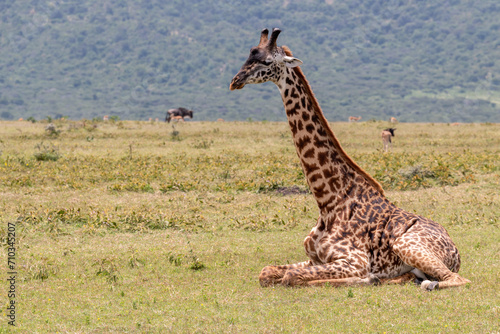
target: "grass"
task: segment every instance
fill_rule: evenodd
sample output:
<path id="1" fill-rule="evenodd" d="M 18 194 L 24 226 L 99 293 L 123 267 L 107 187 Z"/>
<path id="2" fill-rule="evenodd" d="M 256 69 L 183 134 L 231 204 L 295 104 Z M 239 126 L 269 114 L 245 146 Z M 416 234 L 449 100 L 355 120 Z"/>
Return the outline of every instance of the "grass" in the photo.
<path id="1" fill-rule="evenodd" d="M 319 215 L 314 200 L 305 190 L 283 195 L 282 189 L 307 189 L 286 124 L 265 122 L 185 123 L 172 126 L 164 123 L 124 122 L 85 124 L 60 120 L 56 123 L 59 136 L 50 136 L 44 129 L 45 124 L 24 122 L 2 122 L 0 128 L 0 219 L 3 227 L 0 236 L 5 244 L 7 222 L 16 222 L 18 276 L 17 329 L 10 329 L 4 316 L 0 332 L 121 332 L 125 333 L 206 332 L 318 332 L 416 332 L 488 333 L 500 330 L 499 229 L 500 198 L 499 185 L 500 126 L 496 124 L 398 124 L 392 153 L 382 154 L 381 130 L 390 125 L 384 122 L 334 123 L 333 128 L 348 153 L 383 184 L 389 198 L 399 206 L 440 222 L 447 228 L 462 254 L 461 274 L 473 282 L 467 287 L 426 293 L 411 285 L 355 288 L 260 288 L 257 277 L 264 265 L 299 262 L 305 259 L 302 242 Z M 58 160 L 36 160 L 35 155 L 42 146 L 58 154 Z M 7 296 L 7 284 L 0 284 L 0 296 Z M 7 253 L 2 251 L 0 261 L 7 263 Z"/>

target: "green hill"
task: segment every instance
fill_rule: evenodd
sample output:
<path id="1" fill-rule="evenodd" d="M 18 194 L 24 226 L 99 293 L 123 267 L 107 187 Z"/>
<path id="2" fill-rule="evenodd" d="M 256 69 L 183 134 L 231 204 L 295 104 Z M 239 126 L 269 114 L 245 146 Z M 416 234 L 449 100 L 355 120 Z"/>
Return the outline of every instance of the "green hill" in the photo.
<path id="1" fill-rule="evenodd" d="M 219 118 L 230 120 L 285 120 L 285 115 L 277 89 L 271 84 L 250 86 L 241 91 L 228 92 L 229 82 L 247 57 L 250 47 L 257 45 L 261 28 L 280 27 L 283 31 L 278 42 L 289 46 L 304 63 L 303 68 L 328 119 L 332 121 L 345 120 L 351 115 L 363 116 L 363 120 L 397 117 L 400 121 L 439 122 L 500 122 L 500 3 L 496 0 L 397 0 L 253 1 L 249 3 L 231 0 L 155 1 L 92 1 L 7 1 L 0 2 L 0 119 L 35 118 L 66 116 L 75 119 L 113 115 L 125 119 L 163 118 L 167 109 L 183 106 L 195 110 L 195 120 L 213 120 Z"/>

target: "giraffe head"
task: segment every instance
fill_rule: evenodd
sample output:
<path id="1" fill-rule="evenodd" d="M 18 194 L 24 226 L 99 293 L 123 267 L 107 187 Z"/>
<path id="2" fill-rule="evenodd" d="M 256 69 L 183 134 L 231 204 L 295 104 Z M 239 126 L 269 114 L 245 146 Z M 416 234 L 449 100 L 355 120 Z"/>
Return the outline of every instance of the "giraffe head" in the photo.
<path id="1" fill-rule="evenodd" d="M 301 65 L 302 61 L 286 54 L 283 48 L 276 45 L 277 38 L 281 31 L 280 29 L 274 28 L 270 38 L 268 40 L 269 29 L 262 30 L 259 45 L 251 49 L 249 57 L 236 75 L 232 80 L 230 86 L 230 90 L 241 89 L 247 84 L 255 84 L 270 81 L 278 84 L 284 73 L 285 67 L 292 68 Z"/>

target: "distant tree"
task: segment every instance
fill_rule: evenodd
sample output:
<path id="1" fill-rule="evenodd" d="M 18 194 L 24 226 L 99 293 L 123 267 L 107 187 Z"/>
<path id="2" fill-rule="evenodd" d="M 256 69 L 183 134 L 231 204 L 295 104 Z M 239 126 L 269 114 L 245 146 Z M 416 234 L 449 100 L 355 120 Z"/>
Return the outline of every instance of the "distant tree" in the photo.
<path id="1" fill-rule="evenodd" d="M 6 111 L 5 111 L 1 113 L 0 116 L 3 119 L 10 120 L 14 119 L 14 117 L 10 112 Z"/>
<path id="2" fill-rule="evenodd" d="M 13 104 L 17 105 L 21 106 L 19 105 L 24 105 L 25 102 L 24 101 L 22 98 L 14 98 L 16 99 L 12 99 L 11 102 Z"/>
<path id="3" fill-rule="evenodd" d="M 51 13 L 50 18 L 53 19 L 62 19 L 64 17 L 63 13 L 59 10 L 55 10 L 55 11 Z"/>

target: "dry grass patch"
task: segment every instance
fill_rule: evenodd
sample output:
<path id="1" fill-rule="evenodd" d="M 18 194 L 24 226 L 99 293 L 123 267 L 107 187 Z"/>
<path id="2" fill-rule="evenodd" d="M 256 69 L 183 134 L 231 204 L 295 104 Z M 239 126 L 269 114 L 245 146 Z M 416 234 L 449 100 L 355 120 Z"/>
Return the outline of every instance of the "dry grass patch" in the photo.
<path id="1" fill-rule="evenodd" d="M 256 276 L 265 264 L 302 261 L 305 257 L 301 242 L 307 231 L 255 232 L 237 230 L 195 234 L 178 231 L 160 231 L 152 233 L 130 233 L 106 234 L 98 237 L 85 234 L 52 238 L 43 234 L 33 234 L 20 245 L 21 263 L 42 257 L 57 266 L 58 271 L 50 274 L 47 279 L 25 279 L 18 286 L 23 295 L 19 300 L 19 327 L 27 330 L 50 331 L 119 331 L 190 332 L 197 329 L 210 332 L 230 331 L 245 332 L 271 332 L 292 330 L 290 321 L 294 321 L 293 330 L 303 332 L 346 331 L 409 332 L 436 331 L 487 332 L 496 328 L 498 313 L 498 263 L 497 227 L 489 226 L 471 235 L 471 230 L 449 228 L 464 256 L 462 274 L 474 282 L 465 288 L 426 293 L 413 285 L 358 288 L 260 288 Z M 193 258 L 203 265 L 203 269 L 193 267 Z M 179 264 L 171 260 L 172 256 L 179 258 Z M 26 277 L 27 272 L 21 271 L 20 277 Z"/>
<path id="2" fill-rule="evenodd" d="M 306 186 L 286 123 L 252 122 L 187 122 L 175 126 L 142 122 L 95 123 L 57 122 L 58 136 L 49 136 L 41 123 L 3 122 L 0 128 L 0 222 L 16 222 L 18 267 L 18 328 L 20 332 L 262 332 L 493 332 L 498 330 L 499 304 L 499 215 L 500 126 L 496 124 L 465 124 L 457 128 L 444 124 L 398 124 L 392 153 L 383 154 L 380 131 L 390 124 L 384 122 L 334 123 L 333 128 L 348 153 L 383 184 L 390 199 L 405 209 L 436 220 L 446 227 L 462 254 L 461 273 L 473 283 L 462 288 L 426 293 L 411 285 L 358 288 L 260 288 L 257 276 L 264 265 L 305 261 L 302 241 L 317 220 L 318 210 L 312 196 L 302 191 L 287 192 L 291 189 L 305 190 Z M 58 160 L 37 160 L 35 154 L 41 142 L 58 150 Z M 0 230 L 0 238 L 5 246 L 6 228 Z M 6 296 L 6 284 L 1 284 L 0 295 Z M 8 332 L 7 323 L 2 322 L 0 332 Z M 7 252 L 1 252 L 0 261 L 6 262 Z"/>

